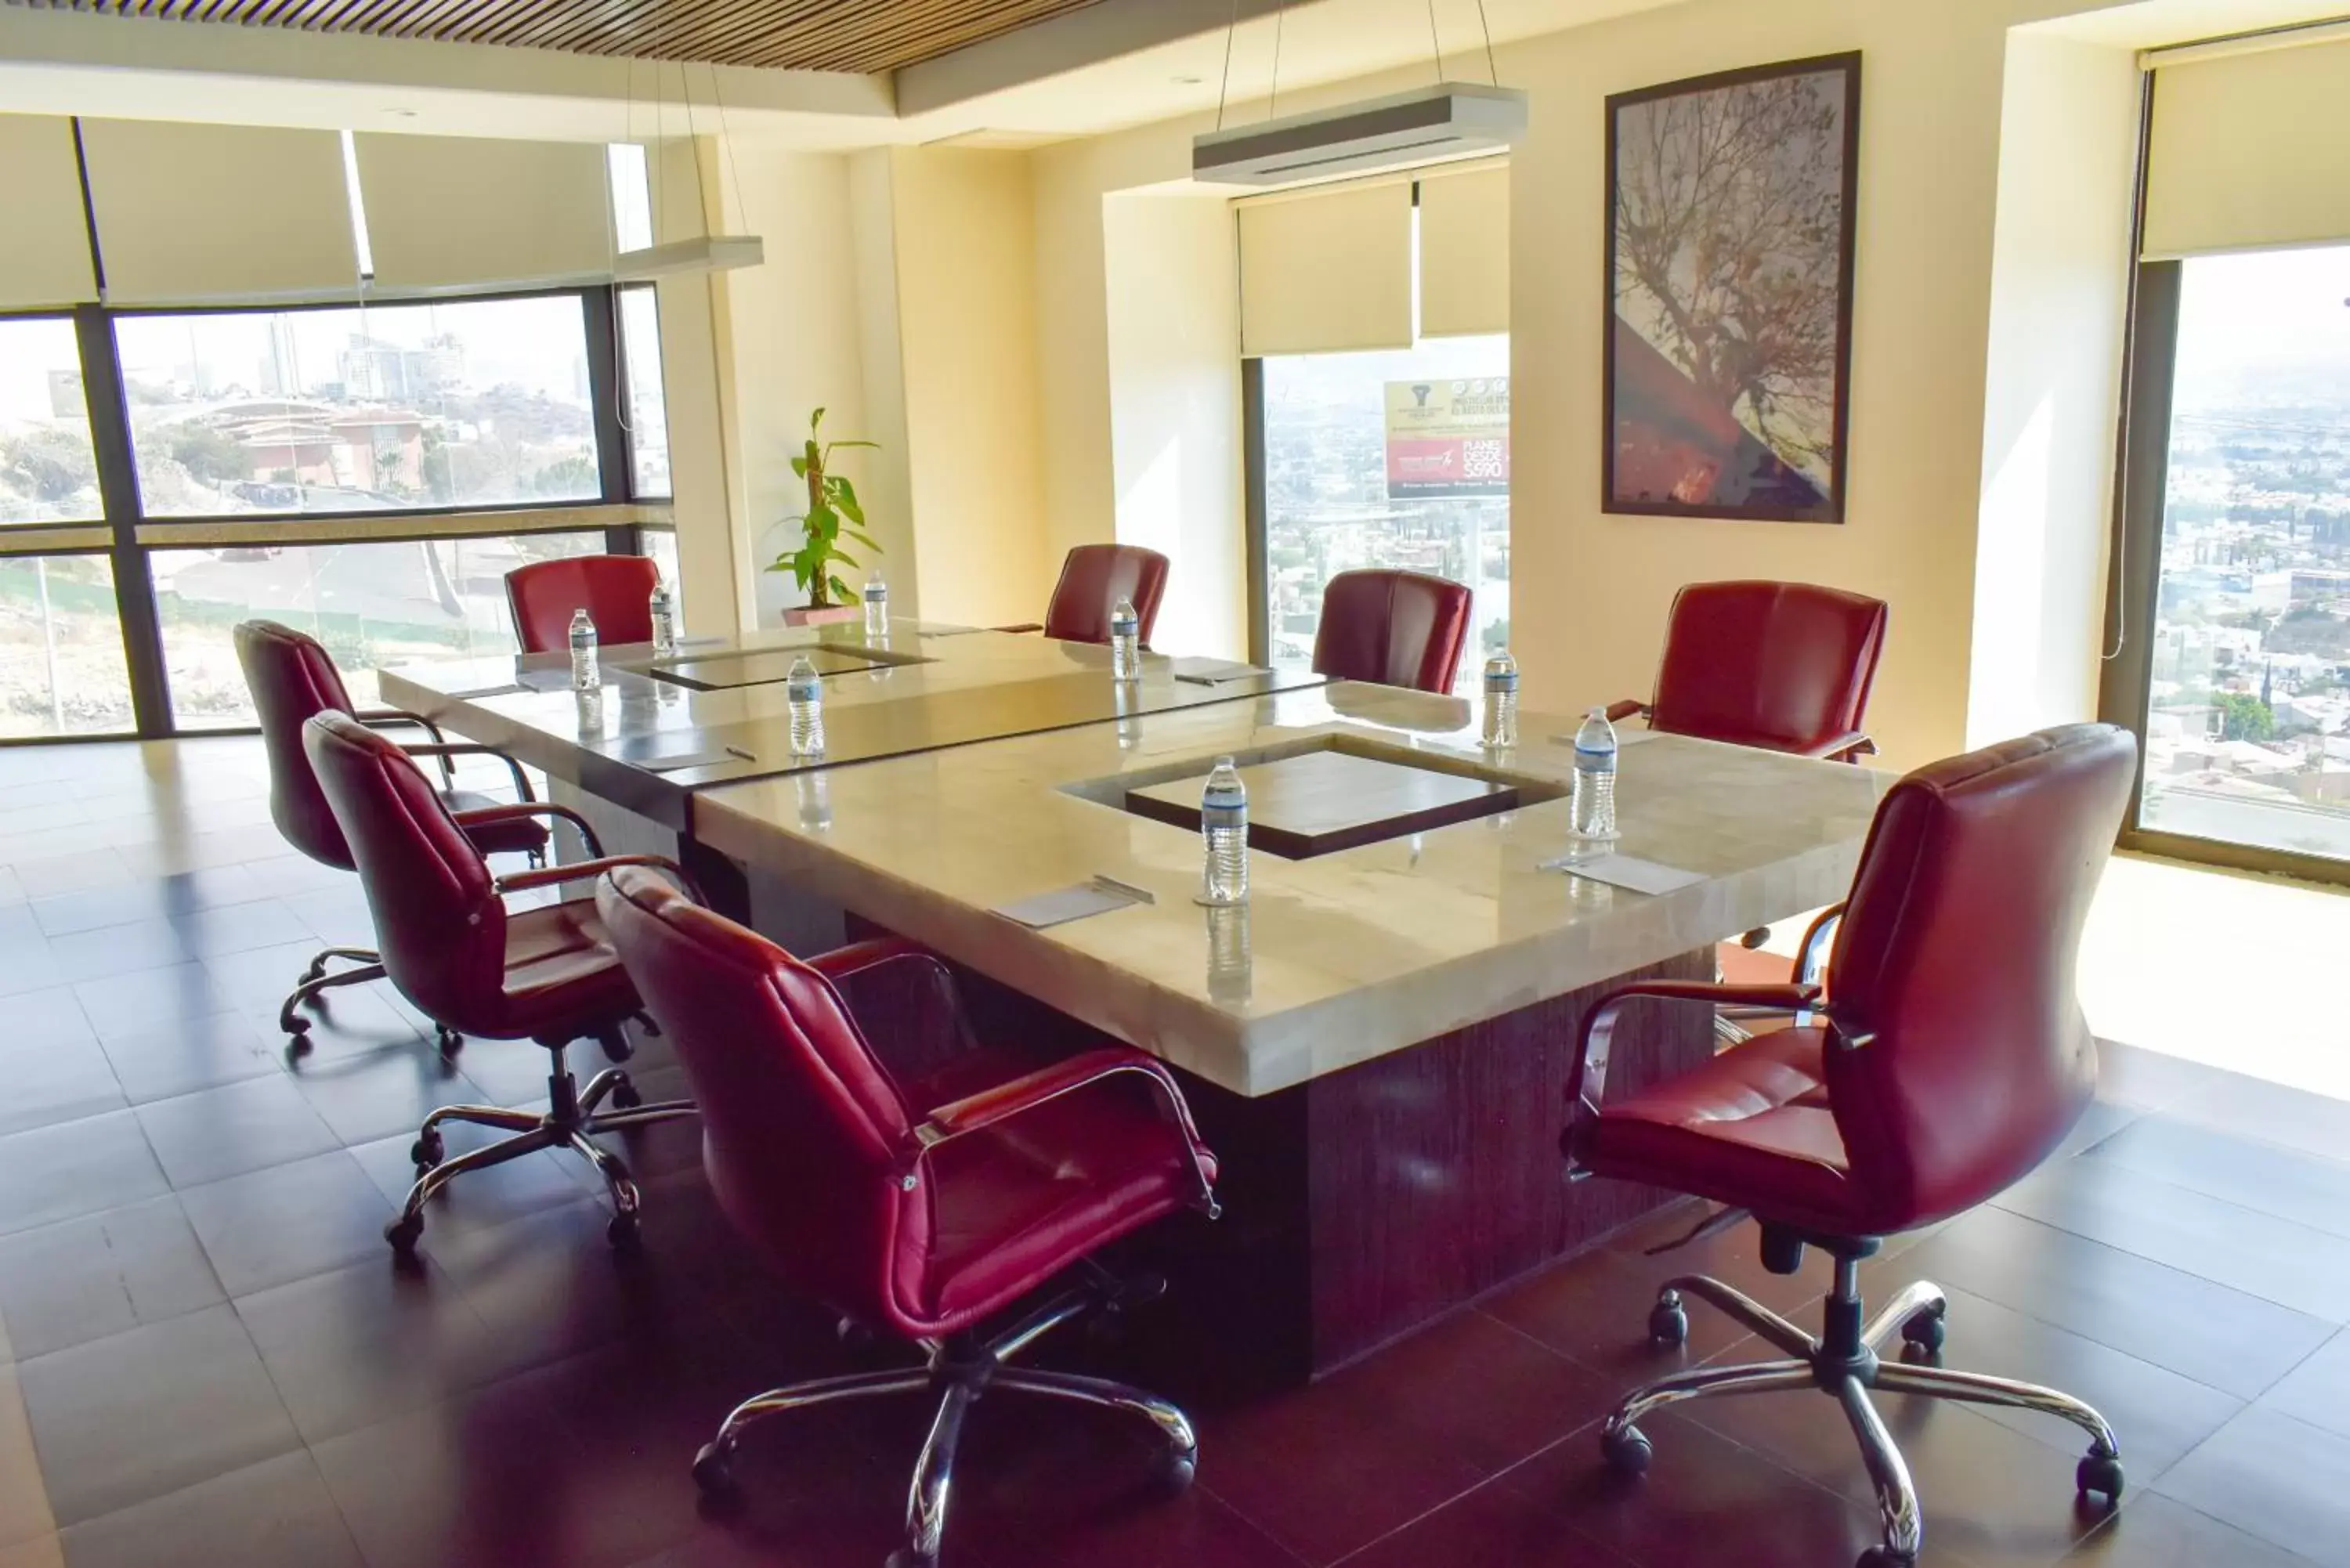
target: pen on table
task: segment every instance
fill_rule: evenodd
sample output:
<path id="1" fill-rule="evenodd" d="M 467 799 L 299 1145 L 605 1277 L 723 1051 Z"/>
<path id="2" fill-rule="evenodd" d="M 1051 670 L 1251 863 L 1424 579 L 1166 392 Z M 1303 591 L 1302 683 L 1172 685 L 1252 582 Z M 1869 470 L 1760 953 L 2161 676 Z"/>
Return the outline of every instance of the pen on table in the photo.
<path id="1" fill-rule="evenodd" d="M 755 763 L 757 760 L 754 754 L 742 748 L 729 744 L 723 747 L 725 753 L 736 758 L 748 762 Z"/>

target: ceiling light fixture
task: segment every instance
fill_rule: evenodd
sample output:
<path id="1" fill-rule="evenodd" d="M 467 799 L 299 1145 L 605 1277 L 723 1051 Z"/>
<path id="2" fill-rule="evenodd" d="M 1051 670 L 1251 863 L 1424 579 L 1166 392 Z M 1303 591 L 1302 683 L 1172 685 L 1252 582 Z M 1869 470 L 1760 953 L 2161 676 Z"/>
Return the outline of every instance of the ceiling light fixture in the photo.
<path id="1" fill-rule="evenodd" d="M 733 270 L 764 264 L 764 241 L 760 236 L 713 232 L 705 184 L 700 176 L 691 81 L 685 63 L 680 62 L 681 96 L 685 112 L 688 158 L 692 170 L 701 235 L 661 244 L 659 235 L 666 183 L 665 115 L 660 95 L 660 61 L 654 61 L 654 147 L 649 151 L 652 244 L 612 254 L 612 277 L 616 283 L 643 282 L 693 274 Z M 745 211 L 716 65 L 708 66 L 712 99 L 718 114 L 718 135 L 739 211 Z M 633 59 L 627 62 L 627 140 L 634 140 Z"/>
<path id="2" fill-rule="evenodd" d="M 1437 86 L 1303 114 L 1276 117 L 1280 43 L 1286 0 L 1276 9 L 1274 67 L 1266 120 L 1228 130 L 1223 127 L 1223 104 L 1229 93 L 1232 33 L 1236 33 L 1238 0 L 1234 0 L 1216 130 L 1193 138 L 1193 177 L 1205 182 L 1267 186 L 1297 183 L 1485 155 L 1506 151 L 1527 124 L 1527 99 L 1523 91 L 1500 88 L 1482 0 L 1478 0 L 1491 85 L 1445 81 L 1432 1 L 1428 9 Z"/>

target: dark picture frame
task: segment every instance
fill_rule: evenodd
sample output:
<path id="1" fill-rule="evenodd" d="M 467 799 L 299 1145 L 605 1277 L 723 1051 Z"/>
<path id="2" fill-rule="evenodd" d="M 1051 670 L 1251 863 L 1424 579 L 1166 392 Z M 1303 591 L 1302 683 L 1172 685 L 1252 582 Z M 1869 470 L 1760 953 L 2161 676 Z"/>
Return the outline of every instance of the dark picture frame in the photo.
<path id="1" fill-rule="evenodd" d="M 1607 99 L 1607 283 L 1603 325 L 1601 510 L 1614 514 L 1835 524 L 1845 521 L 1862 58 L 1857 50 L 1721 72 L 1612 95 Z"/>

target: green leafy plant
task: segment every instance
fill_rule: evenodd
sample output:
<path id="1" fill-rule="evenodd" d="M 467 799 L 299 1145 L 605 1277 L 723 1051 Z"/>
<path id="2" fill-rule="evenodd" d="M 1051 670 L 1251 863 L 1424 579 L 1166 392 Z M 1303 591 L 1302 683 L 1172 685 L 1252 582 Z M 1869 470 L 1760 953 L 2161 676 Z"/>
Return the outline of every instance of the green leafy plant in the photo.
<path id="1" fill-rule="evenodd" d="M 878 443 L 861 440 L 819 441 L 817 433 L 826 410 L 819 406 L 811 413 L 810 432 L 802 452 L 790 459 L 793 472 L 806 481 L 808 497 L 806 512 L 784 520 L 802 525 L 802 544 L 798 549 L 779 555 L 766 570 L 791 573 L 808 598 L 808 608 L 820 609 L 853 600 L 854 592 L 831 568 L 835 561 L 855 567 L 861 563 L 838 547 L 843 535 L 878 555 L 882 547 L 868 535 L 861 504 L 849 479 L 829 471 L 833 452 L 843 448 L 878 448 Z"/>

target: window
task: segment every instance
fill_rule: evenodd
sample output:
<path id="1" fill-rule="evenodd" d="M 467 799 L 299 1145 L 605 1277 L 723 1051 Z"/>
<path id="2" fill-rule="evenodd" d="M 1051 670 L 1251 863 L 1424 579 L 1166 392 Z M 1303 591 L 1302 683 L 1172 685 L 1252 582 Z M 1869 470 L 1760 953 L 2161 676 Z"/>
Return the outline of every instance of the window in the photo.
<path id="1" fill-rule="evenodd" d="M 2147 768 L 2138 826 L 2158 833 L 2340 861 L 2350 860 L 2350 247 L 2195 257 L 2178 264 L 2175 355 L 2143 715 Z"/>
<path id="2" fill-rule="evenodd" d="M 237 622 L 257 617 L 277 620 L 318 638 L 336 659 L 359 704 L 375 702 L 372 670 L 415 659 L 493 655 L 515 651 L 503 582 L 505 572 L 533 561 L 600 552 L 605 544 L 599 532 L 296 546 L 251 545 L 213 549 L 159 549 L 150 554 L 175 722 L 183 730 L 249 725 L 255 720 L 230 635 Z"/>
<path id="3" fill-rule="evenodd" d="M 135 727 L 125 653 L 109 558 L 100 555 L 0 557 L 0 739 L 125 733 Z"/>
<path id="4" fill-rule="evenodd" d="M 602 493 L 591 414 L 586 318 L 577 294 L 356 307 L 119 317 L 116 331 L 144 514 L 152 517 L 424 510 L 594 501 Z"/>
<path id="5" fill-rule="evenodd" d="M 656 294 L 651 286 L 637 286 L 619 290 L 619 329 L 627 372 L 628 421 L 634 494 L 641 498 L 667 498 L 672 494 L 660 342 Z"/>
<path id="6" fill-rule="evenodd" d="M 0 317 L 0 525 L 96 520 L 102 514 L 74 324 L 66 317 Z"/>
<path id="7" fill-rule="evenodd" d="M 1505 645 L 1509 635 L 1510 514 L 1508 493 L 1509 337 L 1498 335 L 1423 339 L 1410 350 L 1266 356 L 1261 360 L 1263 472 L 1253 478 L 1261 486 L 1265 529 L 1264 613 L 1271 662 L 1301 668 L 1310 659 L 1325 583 L 1336 573 L 1357 567 L 1404 568 L 1451 578 L 1472 587 L 1475 638 L 1462 660 L 1456 686 L 1466 691 L 1478 681 L 1482 650 Z"/>

